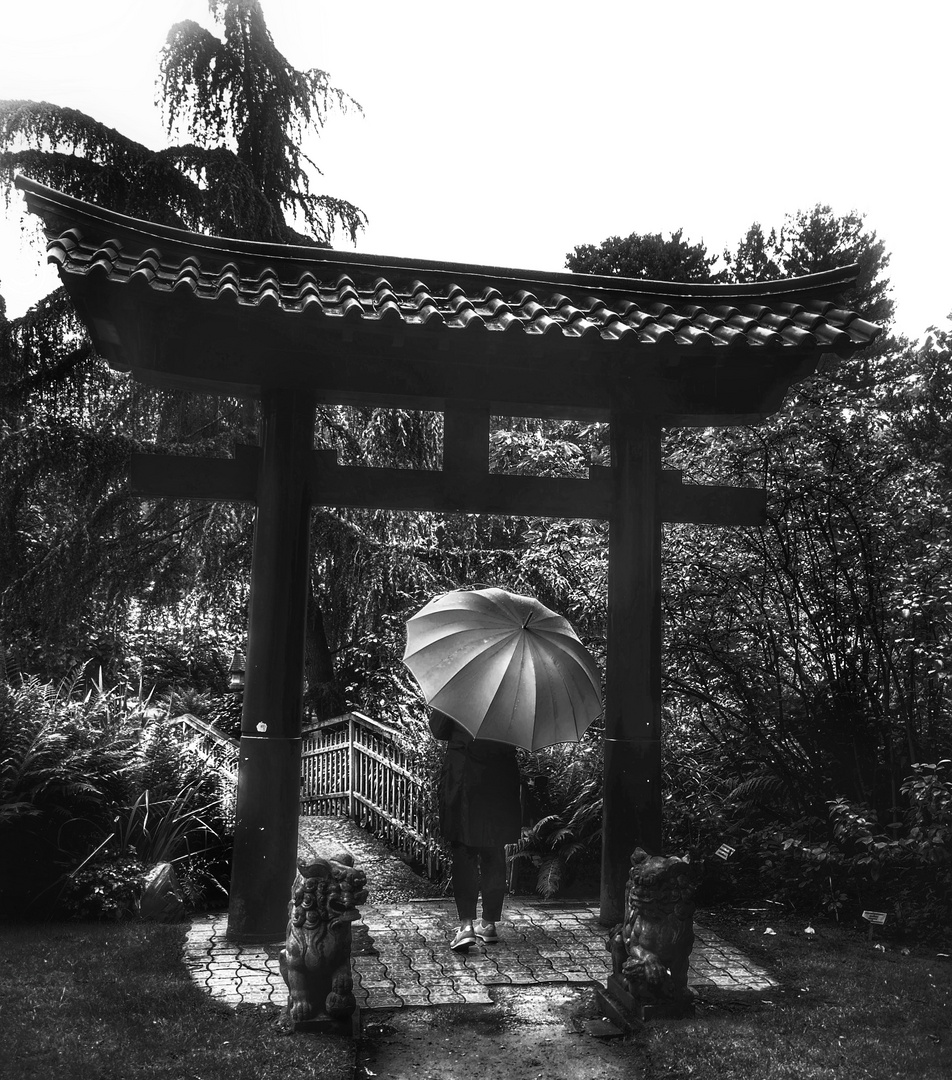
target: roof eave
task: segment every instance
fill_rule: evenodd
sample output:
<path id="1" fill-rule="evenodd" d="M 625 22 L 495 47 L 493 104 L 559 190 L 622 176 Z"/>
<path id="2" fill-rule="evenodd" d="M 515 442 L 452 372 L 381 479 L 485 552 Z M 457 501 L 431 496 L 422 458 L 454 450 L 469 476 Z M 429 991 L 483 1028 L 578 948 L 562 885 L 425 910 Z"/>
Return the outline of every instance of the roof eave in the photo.
<path id="1" fill-rule="evenodd" d="M 811 275 L 750 283 L 671 282 L 611 275 L 593 275 L 362 253 L 330 248 L 269 243 L 202 234 L 128 216 L 91 204 L 45 186 L 18 172 L 14 185 L 24 193 L 28 209 L 42 219 L 49 231 L 80 224 L 102 240 L 130 237 L 161 243 L 166 250 L 196 252 L 225 262 L 260 261 L 293 267 L 346 266 L 354 272 L 366 271 L 376 277 L 392 269 L 406 275 L 418 272 L 464 285 L 469 280 L 492 278 L 505 286 L 531 288 L 556 286 L 622 295 L 715 299 L 722 303 L 759 297 L 782 300 L 841 289 L 855 282 L 860 268 L 854 264 Z"/>

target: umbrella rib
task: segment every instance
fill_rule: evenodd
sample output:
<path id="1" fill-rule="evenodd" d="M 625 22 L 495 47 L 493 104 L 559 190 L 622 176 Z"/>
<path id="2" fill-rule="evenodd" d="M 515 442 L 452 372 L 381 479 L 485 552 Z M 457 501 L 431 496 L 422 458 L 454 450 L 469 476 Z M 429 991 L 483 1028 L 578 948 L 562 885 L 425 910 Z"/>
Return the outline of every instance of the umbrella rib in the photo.
<path id="1" fill-rule="evenodd" d="M 533 652 L 537 653 L 542 665 L 550 674 L 554 673 L 566 693 L 566 697 L 572 706 L 572 722 L 574 726 L 576 739 L 580 738 L 583 732 L 579 730 L 579 714 L 576 704 L 576 696 L 581 700 L 581 695 L 572 692 L 578 690 L 578 684 L 569 684 L 562 669 L 553 659 L 551 655 L 538 648 L 537 644 L 532 642 Z M 582 668 L 586 674 L 591 678 L 586 666 Z M 596 718 L 594 716 L 587 719 L 589 724 Z M 600 688 L 596 687 L 599 697 L 600 703 Z"/>
<path id="2" fill-rule="evenodd" d="M 512 655 L 487 708 L 484 723 L 488 730 L 484 737 L 521 744 L 517 725 L 520 699 L 529 689 L 535 690 L 534 684 L 525 678 L 525 668 L 532 660 L 531 652 L 527 645 L 527 635 L 518 633 L 514 642 Z M 498 738 L 504 735 L 508 738 Z"/>
<path id="3" fill-rule="evenodd" d="M 471 701 L 478 696 L 489 697 L 490 703 L 495 695 L 508 667 L 507 663 L 501 663 L 501 672 L 494 686 L 490 684 L 488 673 L 479 669 L 485 668 L 488 660 L 502 661 L 505 650 L 514 651 L 518 634 L 514 631 L 509 637 L 494 643 L 492 647 L 474 657 L 452 674 L 429 699 L 432 706 L 453 716 L 476 737 L 477 732 L 472 730 L 472 726 L 479 727 L 471 718 L 459 715 L 449 703 L 440 701 L 441 696 L 446 695 L 450 696 L 478 678 L 477 684 L 472 687 L 470 693 Z"/>

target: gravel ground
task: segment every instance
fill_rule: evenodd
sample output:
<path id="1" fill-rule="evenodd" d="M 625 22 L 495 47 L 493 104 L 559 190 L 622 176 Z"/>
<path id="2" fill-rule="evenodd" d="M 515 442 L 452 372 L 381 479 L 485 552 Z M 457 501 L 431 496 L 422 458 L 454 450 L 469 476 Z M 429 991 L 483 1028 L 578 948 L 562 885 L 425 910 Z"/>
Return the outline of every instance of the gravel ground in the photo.
<path id="1" fill-rule="evenodd" d="M 299 823 L 299 848 L 303 855 L 309 848 L 320 849 L 341 845 L 353 853 L 355 866 L 363 870 L 367 875 L 369 895 L 368 903 L 373 906 L 390 903 L 400 903 L 410 900 L 445 896 L 443 887 L 418 874 L 398 857 L 387 844 L 349 818 L 324 816 L 302 816 Z"/>

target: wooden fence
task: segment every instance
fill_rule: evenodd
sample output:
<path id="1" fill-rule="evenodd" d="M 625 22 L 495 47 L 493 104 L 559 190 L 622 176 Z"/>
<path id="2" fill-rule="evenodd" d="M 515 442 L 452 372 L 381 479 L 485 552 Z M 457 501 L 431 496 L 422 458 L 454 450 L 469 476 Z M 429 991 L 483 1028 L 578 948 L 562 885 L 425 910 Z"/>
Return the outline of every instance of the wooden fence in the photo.
<path id="1" fill-rule="evenodd" d="M 305 728 L 302 758 L 302 813 L 350 817 L 422 865 L 431 879 L 445 877 L 448 872 L 448 860 L 438 841 L 436 824 L 431 807 L 430 782 L 412 769 L 406 753 L 399 746 L 396 728 L 356 712 Z"/>
<path id="2" fill-rule="evenodd" d="M 355 712 L 304 727 L 303 735 L 301 782 L 301 813 L 349 817 L 422 865 L 433 881 L 449 876 L 449 861 L 437 838 L 437 828 L 430 808 L 429 781 L 415 772 L 398 742 L 396 728 Z M 233 822 L 238 770 L 238 742 L 190 714 L 183 714 L 170 722 L 178 727 L 181 739 L 217 773 L 221 781 L 226 814 Z"/>

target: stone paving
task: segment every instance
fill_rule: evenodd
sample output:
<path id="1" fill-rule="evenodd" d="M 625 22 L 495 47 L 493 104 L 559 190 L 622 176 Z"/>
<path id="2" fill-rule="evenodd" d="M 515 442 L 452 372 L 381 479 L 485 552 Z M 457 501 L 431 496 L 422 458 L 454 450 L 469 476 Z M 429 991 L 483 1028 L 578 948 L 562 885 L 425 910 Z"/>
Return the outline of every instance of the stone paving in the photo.
<path id="1" fill-rule="evenodd" d="M 598 904 L 583 902 L 547 902 L 528 897 L 510 897 L 499 928 L 499 944 L 474 946 L 466 953 L 453 953 L 447 945 L 457 924 L 453 901 L 445 898 L 362 908 L 362 918 L 353 924 L 353 967 L 358 1005 L 367 1010 L 444 1004 L 491 1003 L 493 986 L 604 983 L 610 971 L 606 929 L 598 923 Z M 283 943 L 242 947 L 225 940 L 226 914 L 196 917 L 186 937 L 185 959 L 192 977 L 214 997 L 229 1004 L 287 1004 L 287 990 L 278 968 L 278 953 Z M 766 991 L 777 985 L 770 975 L 696 921 L 696 939 L 689 976 L 690 985 L 739 991 Z"/>

